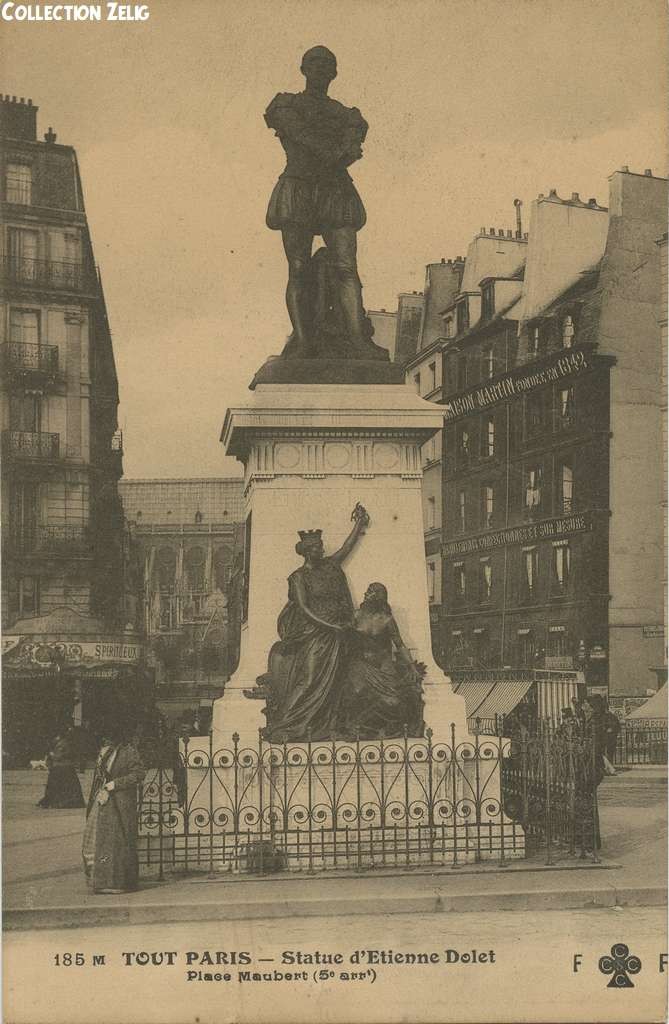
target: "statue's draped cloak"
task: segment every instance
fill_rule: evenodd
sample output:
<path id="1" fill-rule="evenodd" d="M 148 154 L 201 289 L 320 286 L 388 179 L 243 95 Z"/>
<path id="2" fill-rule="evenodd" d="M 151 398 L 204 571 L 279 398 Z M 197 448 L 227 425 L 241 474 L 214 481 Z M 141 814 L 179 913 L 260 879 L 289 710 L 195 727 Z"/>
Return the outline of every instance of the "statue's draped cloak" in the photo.
<path id="1" fill-rule="evenodd" d="M 296 580 L 301 580 L 308 608 L 318 617 L 334 625 L 349 625 L 353 617 L 353 604 L 344 572 L 336 561 L 327 558 L 316 565 L 301 567 L 288 577 L 288 602 L 279 616 L 278 625 L 279 640 L 270 651 L 267 674 L 270 682 L 272 712 L 264 735 L 275 742 L 290 741 L 321 740 L 330 738 L 336 731 L 341 693 L 340 671 L 345 654 L 346 642 L 344 635 L 314 624 L 303 614 L 296 601 Z"/>

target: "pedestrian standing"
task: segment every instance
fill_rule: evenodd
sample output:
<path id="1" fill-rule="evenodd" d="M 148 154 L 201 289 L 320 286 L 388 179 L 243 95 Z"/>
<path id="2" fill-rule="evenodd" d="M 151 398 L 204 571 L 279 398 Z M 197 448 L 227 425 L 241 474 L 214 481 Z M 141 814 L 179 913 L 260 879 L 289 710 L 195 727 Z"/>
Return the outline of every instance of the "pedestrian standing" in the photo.
<path id="1" fill-rule="evenodd" d="M 44 795 L 36 805 L 43 809 L 55 808 L 64 809 L 83 808 L 85 804 L 83 794 L 76 770 L 75 734 L 71 724 L 65 726 L 56 737 L 46 757 L 46 761 L 49 771 Z"/>
<path id="2" fill-rule="evenodd" d="M 98 754 L 87 811 L 87 817 L 82 850 L 85 872 L 94 893 L 118 893 L 136 890 L 138 881 L 137 832 L 137 788 L 143 780 L 146 771 L 134 746 L 124 740 L 121 728 L 116 725 L 108 725 Z"/>

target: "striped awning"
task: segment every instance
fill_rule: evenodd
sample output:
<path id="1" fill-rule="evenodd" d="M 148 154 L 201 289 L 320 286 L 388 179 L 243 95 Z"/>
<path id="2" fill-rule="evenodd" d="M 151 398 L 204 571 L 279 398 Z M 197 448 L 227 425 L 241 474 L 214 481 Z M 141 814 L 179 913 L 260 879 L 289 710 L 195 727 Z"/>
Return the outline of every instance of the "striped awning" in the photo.
<path id="1" fill-rule="evenodd" d="M 509 714 L 520 702 L 533 684 L 533 680 L 506 680 L 496 683 L 492 690 L 480 705 L 476 712 L 474 717 L 493 719 L 497 716 Z"/>
<path id="2" fill-rule="evenodd" d="M 490 693 L 494 690 L 495 686 L 500 684 L 488 679 L 465 679 L 453 685 L 454 690 L 465 699 L 466 714 L 468 718 L 475 716 L 479 707 Z"/>
<path id="3" fill-rule="evenodd" d="M 465 699 L 466 714 L 472 729 L 477 718 L 485 719 L 494 724 L 496 716 L 510 713 L 526 695 L 535 680 L 527 678 L 498 680 L 482 679 L 464 679 L 454 686 L 455 691 Z"/>

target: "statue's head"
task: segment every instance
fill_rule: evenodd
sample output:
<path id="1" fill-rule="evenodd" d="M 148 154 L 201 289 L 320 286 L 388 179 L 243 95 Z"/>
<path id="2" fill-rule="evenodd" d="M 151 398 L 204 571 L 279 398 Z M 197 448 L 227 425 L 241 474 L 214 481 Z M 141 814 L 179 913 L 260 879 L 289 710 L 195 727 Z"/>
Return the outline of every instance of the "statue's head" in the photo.
<path id="1" fill-rule="evenodd" d="M 306 78 L 328 84 L 337 76 L 337 64 L 335 55 L 327 48 L 320 44 L 309 49 L 303 56 L 300 70 Z"/>
<path id="2" fill-rule="evenodd" d="M 324 549 L 322 538 L 322 530 L 317 530 L 299 531 L 300 540 L 295 548 L 296 552 L 303 557 L 315 560 L 319 560 L 323 557 Z"/>
<path id="3" fill-rule="evenodd" d="M 388 592 L 386 587 L 380 582 L 374 582 L 369 584 L 364 596 L 365 603 L 383 606 L 387 605 L 388 601 Z"/>

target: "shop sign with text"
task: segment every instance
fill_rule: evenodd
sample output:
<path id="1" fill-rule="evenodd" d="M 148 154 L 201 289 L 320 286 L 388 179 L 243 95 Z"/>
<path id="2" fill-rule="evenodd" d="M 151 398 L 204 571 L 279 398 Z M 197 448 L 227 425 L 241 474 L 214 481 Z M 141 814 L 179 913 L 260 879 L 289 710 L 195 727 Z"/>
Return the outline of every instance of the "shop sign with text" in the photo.
<path id="1" fill-rule="evenodd" d="M 588 531 L 592 529 L 592 521 L 590 513 L 581 513 L 514 527 L 470 538 L 448 542 L 443 546 L 443 554 L 447 556 L 481 552 L 504 545 L 523 543 Z"/>
<path id="2" fill-rule="evenodd" d="M 505 376 L 499 380 L 472 389 L 463 395 L 444 404 L 446 424 L 463 416 L 484 410 L 506 399 L 526 394 L 537 388 L 583 372 L 592 367 L 583 350 L 578 349 L 565 352 L 549 365 L 540 369 L 531 369 L 521 368 Z"/>

